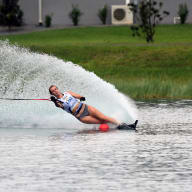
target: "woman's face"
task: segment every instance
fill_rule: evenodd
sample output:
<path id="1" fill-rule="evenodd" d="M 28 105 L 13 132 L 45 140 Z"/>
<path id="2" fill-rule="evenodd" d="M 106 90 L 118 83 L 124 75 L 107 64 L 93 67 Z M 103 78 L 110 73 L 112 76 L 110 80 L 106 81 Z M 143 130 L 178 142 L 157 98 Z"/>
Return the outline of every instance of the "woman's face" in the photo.
<path id="1" fill-rule="evenodd" d="M 62 95 L 61 93 L 56 86 L 53 86 L 50 90 L 52 94 L 53 95 L 58 98 Z"/>

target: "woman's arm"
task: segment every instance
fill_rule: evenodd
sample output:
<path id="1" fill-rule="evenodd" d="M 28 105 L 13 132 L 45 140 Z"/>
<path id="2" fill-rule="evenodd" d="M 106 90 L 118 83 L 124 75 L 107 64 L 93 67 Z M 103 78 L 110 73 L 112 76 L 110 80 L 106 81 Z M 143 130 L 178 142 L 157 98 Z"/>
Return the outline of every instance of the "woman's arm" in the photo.
<path id="1" fill-rule="evenodd" d="M 82 96 L 78 94 L 71 91 L 66 91 L 74 97 L 78 99 L 82 98 Z"/>

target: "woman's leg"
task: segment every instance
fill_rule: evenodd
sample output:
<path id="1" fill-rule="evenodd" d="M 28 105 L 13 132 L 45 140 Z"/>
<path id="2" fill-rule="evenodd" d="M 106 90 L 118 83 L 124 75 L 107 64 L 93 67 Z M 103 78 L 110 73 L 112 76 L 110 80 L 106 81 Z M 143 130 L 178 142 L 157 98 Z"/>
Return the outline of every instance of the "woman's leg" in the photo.
<path id="1" fill-rule="evenodd" d="M 116 119 L 106 116 L 95 108 L 91 106 L 88 106 L 89 115 L 95 119 L 99 120 L 100 122 L 107 123 L 111 123 L 113 124 L 118 125 L 121 123 L 116 120 Z"/>
<path id="2" fill-rule="evenodd" d="M 90 116 L 86 116 L 82 118 L 81 117 L 80 121 L 87 124 L 100 124 L 105 123 L 105 122 L 94 117 Z"/>

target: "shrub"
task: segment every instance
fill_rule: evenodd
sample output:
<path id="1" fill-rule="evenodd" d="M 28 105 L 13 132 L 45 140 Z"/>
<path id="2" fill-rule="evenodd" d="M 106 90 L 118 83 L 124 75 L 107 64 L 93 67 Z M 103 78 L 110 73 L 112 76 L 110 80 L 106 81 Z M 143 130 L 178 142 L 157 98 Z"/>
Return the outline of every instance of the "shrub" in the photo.
<path id="1" fill-rule="evenodd" d="M 179 14 L 181 24 L 185 24 L 186 21 L 189 13 L 189 11 L 186 3 L 184 4 L 179 4 L 178 16 Z"/>
<path id="2" fill-rule="evenodd" d="M 77 26 L 79 22 L 81 14 L 82 15 L 83 14 L 78 7 L 78 5 L 72 5 L 72 9 L 70 13 L 69 12 L 69 17 L 70 17 L 72 21 L 74 26 Z"/>
<path id="3" fill-rule="evenodd" d="M 52 16 L 50 15 L 46 15 L 45 18 L 45 27 L 50 27 L 52 22 Z"/>
<path id="4" fill-rule="evenodd" d="M 106 5 L 101 9 L 99 9 L 98 14 L 98 16 L 103 24 L 105 25 L 106 23 L 107 16 L 108 12 L 107 5 Z"/>

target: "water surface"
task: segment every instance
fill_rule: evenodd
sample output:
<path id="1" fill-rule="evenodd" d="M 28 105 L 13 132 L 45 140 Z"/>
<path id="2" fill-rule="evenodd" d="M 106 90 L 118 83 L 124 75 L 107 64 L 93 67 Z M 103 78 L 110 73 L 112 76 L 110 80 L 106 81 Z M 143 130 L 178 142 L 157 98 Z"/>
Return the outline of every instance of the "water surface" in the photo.
<path id="1" fill-rule="evenodd" d="M 7 127 L 4 121 L 2 127 L 0 123 L 0 191 L 15 192 L 37 192 L 68 191 L 72 192 L 81 191 L 89 192 L 112 191 L 130 191 L 135 192 L 139 191 L 146 192 L 161 191 L 165 192 L 176 191 L 191 191 L 192 175 L 192 116 L 192 101 L 173 101 L 173 102 L 161 100 L 162 101 L 141 102 L 137 102 L 139 113 L 139 119 L 138 132 L 124 131 L 115 130 L 105 133 L 98 132 L 90 133 L 77 128 L 53 128 L 28 127 L 21 123 L 16 126 Z M 86 127 L 85 130 L 89 130 L 93 128 Z"/>

